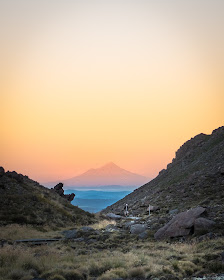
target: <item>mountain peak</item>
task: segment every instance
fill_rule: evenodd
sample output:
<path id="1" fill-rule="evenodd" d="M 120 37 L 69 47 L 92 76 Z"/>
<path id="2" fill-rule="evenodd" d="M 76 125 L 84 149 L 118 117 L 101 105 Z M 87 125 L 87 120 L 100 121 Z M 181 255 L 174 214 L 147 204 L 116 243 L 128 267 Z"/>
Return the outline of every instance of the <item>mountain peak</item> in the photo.
<path id="1" fill-rule="evenodd" d="M 104 186 L 121 186 L 136 187 L 146 183 L 150 180 L 145 177 L 138 174 L 133 173 L 122 168 L 118 166 L 112 162 L 108 162 L 108 163 L 99 168 L 90 169 L 83 173 L 78 176 L 64 180 L 63 179 L 64 186 L 75 187 L 90 187 L 97 186 L 95 187 Z"/>
<path id="2" fill-rule="evenodd" d="M 116 165 L 116 164 L 112 162 L 108 162 L 108 163 L 102 166 L 101 168 L 120 168 L 120 167 Z"/>

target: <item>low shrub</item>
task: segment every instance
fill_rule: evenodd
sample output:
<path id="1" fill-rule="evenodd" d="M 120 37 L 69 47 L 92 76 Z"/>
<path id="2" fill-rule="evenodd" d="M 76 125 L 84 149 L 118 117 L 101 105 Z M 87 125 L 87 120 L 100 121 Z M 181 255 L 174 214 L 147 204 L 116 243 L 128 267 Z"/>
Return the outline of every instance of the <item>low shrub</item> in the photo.
<path id="1" fill-rule="evenodd" d="M 136 267 L 131 269 L 130 269 L 128 273 L 129 275 L 129 277 L 134 278 L 143 278 L 145 277 L 145 273 L 143 268 L 141 267 Z"/>
<path id="2" fill-rule="evenodd" d="M 75 270 L 71 270 L 69 271 L 65 271 L 63 274 L 64 278 L 67 280 L 84 280 L 84 277 L 83 276 L 79 271 Z"/>
<path id="3" fill-rule="evenodd" d="M 8 278 L 14 280 L 19 280 L 27 278 L 31 279 L 32 278 L 30 274 L 26 272 L 21 269 L 12 269 L 10 273 L 8 274 Z"/>
<path id="4" fill-rule="evenodd" d="M 56 274 L 52 275 L 49 279 L 50 280 L 67 280 L 61 275 Z"/>

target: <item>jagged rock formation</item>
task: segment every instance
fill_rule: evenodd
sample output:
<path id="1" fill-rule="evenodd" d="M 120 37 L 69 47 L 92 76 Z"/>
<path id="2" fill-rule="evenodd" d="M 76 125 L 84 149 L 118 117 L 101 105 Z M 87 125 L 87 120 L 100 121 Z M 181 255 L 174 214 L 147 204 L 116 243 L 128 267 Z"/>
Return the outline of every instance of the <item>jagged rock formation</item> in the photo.
<path id="1" fill-rule="evenodd" d="M 38 183 L 25 176 L 14 171 L 13 172 L 5 171 L 3 167 L 0 167 L 0 225 L 4 225 L 14 223 L 23 224 L 46 225 L 54 227 L 73 226 L 76 224 L 89 224 L 95 220 L 93 215 L 69 203 L 74 197 L 73 195 L 69 196 L 64 195 L 64 198 L 60 197 L 57 193 L 42 186 Z"/>
<path id="2" fill-rule="evenodd" d="M 62 197 L 66 199 L 70 202 L 74 199 L 75 195 L 74 193 L 69 194 L 65 195 L 64 192 L 63 187 L 63 183 L 59 183 L 53 188 L 51 189 L 53 190 L 57 193 Z"/>
<path id="3" fill-rule="evenodd" d="M 136 215 L 147 215 L 149 205 L 156 205 L 159 209 L 149 218 L 151 222 L 151 228 L 157 230 L 167 223 L 176 214 L 192 208 L 200 206 L 207 209 L 207 218 L 215 222 L 220 227 L 224 229 L 224 138 L 224 126 L 213 131 L 212 135 L 199 134 L 181 146 L 172 162 L 167 165 L 167 170 L 162 170 L 156 178 L 136 190 L 121 200 L 103 210 L 102 213 L 106 214 L 110 212 L 122 215 L 124 205 L 128 202 L 130 214 Z"/>

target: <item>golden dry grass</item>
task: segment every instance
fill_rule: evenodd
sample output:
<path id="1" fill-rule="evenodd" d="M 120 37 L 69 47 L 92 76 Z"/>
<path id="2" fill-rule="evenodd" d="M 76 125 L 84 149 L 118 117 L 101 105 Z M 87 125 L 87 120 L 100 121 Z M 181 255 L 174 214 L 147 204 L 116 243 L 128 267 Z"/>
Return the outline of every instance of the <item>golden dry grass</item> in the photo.
<path id="1" fill-rule="evenodd" d="M 10 224 L 12 225 L 1 226 L 0 229 L 0 240 L 8 240 L 12 241 L 20 239 L 39 238 L 52 238 L 56 236 L 61 236 L 61 230 L 59 229 L 56 231 L 54 231 L 48 227 L 47 226 L 43 227 L 38 227 L 30 225 L 26 225 Z M 62 229 L 65 230 L 65 228 Z"/>
<path id="2" fill-rule="evenodd" d="M 198 273 L 219 272 L 223 269 L 218 258 L 214 258 L 211 256 L 218 256 L 222 249 L 224 244 L 223 238 L 199 243 L 187 244 L 176 243 L 170 244 L 163 242 L 139 242 L 137 249 L 134 243 L 129 245 L 134 247 L 128 252 L 122 252 L 122 248 L 113 250 L 104 250 L 100 251 L 94 250 L 88 252 L 88 247 L 83 247 L 83 251 L 76 249 L 72 249 L 71 244 L 62 242 L 45 246 L 38 247 L 14 246 L 4 246 L 0 251 L 0 274 L 5 276 L 0 280 L 31 280 L 34 276 L 42 277 L 49 280 L 88 279 L 96 278 L 100 280 L 106 280 L 120 278 L 136 278 L 159 277 L 170 274 L 177 276 L 181 279 Z M 210 256 L 211 260 L 207 261 Z"/>
<path id="3" fill-rule="evenodd" d="M 113 224 L 111 225 L 116 225 L 116 222 L 117 221 L 104 219 L 100 221 L 99 222 L 92 225 L 90 226 L 92 227 L 97 230 L 97 229 L 100 230 L 98 229 L 103 229 L 108 225 Z"/>

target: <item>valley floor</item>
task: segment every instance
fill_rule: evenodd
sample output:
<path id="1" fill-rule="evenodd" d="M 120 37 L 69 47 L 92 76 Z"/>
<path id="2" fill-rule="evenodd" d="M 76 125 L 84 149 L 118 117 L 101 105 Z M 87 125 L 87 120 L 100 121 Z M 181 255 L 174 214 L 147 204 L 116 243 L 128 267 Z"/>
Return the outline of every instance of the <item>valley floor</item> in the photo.
<path id="1" fill-rule="evenodd" d="M 0 228 L 0 238 L 2 245 L 0 252 L 0 280 L 30 280 L 32 279 L 53 280 L 100 279 L 98 280 L 121 279 L 158 279 L 162 280 L 169 279 L 205 279 L 222 280 L 224 271 L 223 257 L 224 245 L 224 238 L 222 237 L 200 241 L 200 243 L 195 237 L 183 242 L 179 240 L 168 242 L 155 241 L 153 236 L 148 235 L 146 239 L 141 240 L 136 235 L 125 232 L 112 230 L 116 228 L 114 222 L 104 220 L 90 227 L 84 227 L 75 229 L 58 229 L 54 231 L 44 228 L 37 228 L 29 226 L 10 225 Z M 35 246 L 28 243 L 16 243 L 15 240 L 27 238 L 56 238 L 61 239 L 57 242 Z M 211 275 L 206 278 L 201 278 L 206 275 Z"/>

